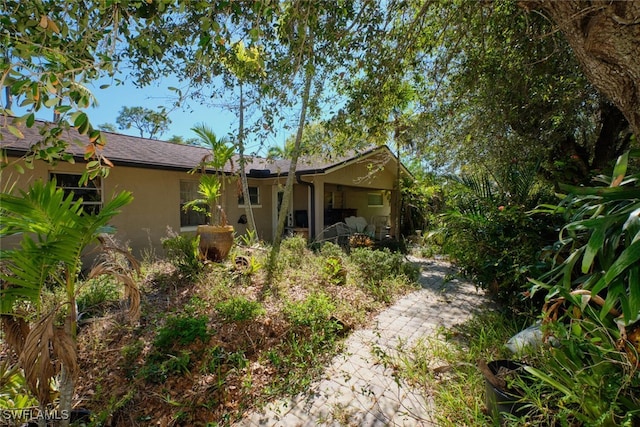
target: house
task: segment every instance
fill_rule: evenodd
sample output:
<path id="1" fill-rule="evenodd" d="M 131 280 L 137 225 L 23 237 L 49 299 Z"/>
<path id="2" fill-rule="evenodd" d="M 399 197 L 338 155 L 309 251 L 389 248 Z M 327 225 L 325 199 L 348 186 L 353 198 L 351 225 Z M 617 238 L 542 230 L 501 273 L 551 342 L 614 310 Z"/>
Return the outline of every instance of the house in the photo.
<path id="1" fill-rule="evenodd" d="M 69 149 L 77 159 L 75 164 L 60 162 L 54 166 L 38 160 L 33 168 L 20 175 L 9 167 L 2 171 L 2 188 L 15 181 L 17 188 L 26 188 L 29 182 L 36 179 L 47 180 L 55 176 L 60 186 L 81 194 L 86 205 L 98 207 L 118 191 L 127 190 L 133 192 L 134 200 L 111 223 L 117 228 L 116 240 L 127 244 L 137 254 L 150 247 L 161 252 L 161 239 L 167 236 L 167 228 L 183 233 L 195 231 L 199 219 L 197 214 L 184 212 L 182 206 L 197 195 L 198 175 L 189 173 L 208 152 L 205 148 L 177 144 L 108 132 L 103 132 L 107 141 L 103 154 L 115 165 L 106 179 L 93 181 L 89 186 L 79 187 L 78 180 L 85 167 L 83 145 L 71 145 Z M 381 146 L 333 160 L 300 159 L 298 163 L 292 201 L 287 220 L 287 232 L 298 233 L 314 240 L 326 227 L 352 216 L 363 218 L 377 238 L 395 234 L 396 205 L 398 174 L 410 175 L 387 146 Z M 259 238 L 270 241 L 275 235 L 278 213 L 290 164 L 288 160 L 270 160 L 255 157 L 249 158 L 245 167 L 248 176 L 249 192 Z M 242 216 L 245 212 L 237 171 L 230 164 L 224 171 L 228 176 L 222 202 L 229 221 L 235 228 L 237 235 L 245 234 L 246 228 Z M 47 124 L 41 122 L 30 128 L 20 128 L 26 138 L 18 139 L 4 128 L 0 148 L 8 162 L 18 161 L 40 137 L 38 127 Z M 76 139 L 87 141 L 86 137 L 75 134 L 72 129 L 67 136 L 69 141 Z M 232 164 L 237 167 L 237 157 Z"/>

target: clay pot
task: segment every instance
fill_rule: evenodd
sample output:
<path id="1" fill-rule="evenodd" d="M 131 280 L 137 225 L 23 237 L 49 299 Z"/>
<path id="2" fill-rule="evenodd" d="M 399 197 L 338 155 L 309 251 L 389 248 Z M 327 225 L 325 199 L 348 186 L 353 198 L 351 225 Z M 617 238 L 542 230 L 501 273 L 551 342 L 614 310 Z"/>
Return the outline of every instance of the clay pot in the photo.
<path id="1" fill-rule="evenodd" d="M 196 235 L 200 236 L 199 248 L 201 256 L 205 259 L 217 262 L 225 260 L 234 242 L 233 235 L 234 228 L 231 225 L 221 226 L 201 225 L 197 227 Z"/>

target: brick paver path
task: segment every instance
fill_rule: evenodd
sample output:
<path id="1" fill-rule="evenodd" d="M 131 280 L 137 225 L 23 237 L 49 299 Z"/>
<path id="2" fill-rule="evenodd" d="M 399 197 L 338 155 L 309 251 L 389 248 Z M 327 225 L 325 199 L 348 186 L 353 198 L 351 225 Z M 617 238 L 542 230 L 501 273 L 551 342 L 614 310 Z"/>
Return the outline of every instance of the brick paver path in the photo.
<path id="1" fill-rule="evenodd" d="M 394 379 L 392 369 L 381 364 L 375 354 L 393 354 L 399 347 L 408 348 L 417 338 L 431 336 L 439 326 L 447 326 L 462 322 L 486 301 L 483 296 L 472 284 L 456 279 L 448 280 L 452 271 L 449 264 L 442 261 L 411 258 L 421 269 L 421 289 L 406 296 L 377 316 L 371 329 L 356 330 L 345 342 L 345 351 L 334 358 L 321 379 L 311 385 L 307 393 L 273 402 L 262 411 L 247 414 L 236 426 L 280 426 L 284 427 L 333 426 L 437 426 L 430 415 L 432 402 L 424 395 L 403 382 Z"/>

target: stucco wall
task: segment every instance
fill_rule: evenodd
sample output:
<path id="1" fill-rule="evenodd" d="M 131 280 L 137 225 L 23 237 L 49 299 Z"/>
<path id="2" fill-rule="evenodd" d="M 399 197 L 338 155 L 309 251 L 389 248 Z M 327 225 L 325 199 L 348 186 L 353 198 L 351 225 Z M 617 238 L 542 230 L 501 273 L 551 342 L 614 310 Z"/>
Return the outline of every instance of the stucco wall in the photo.
<path id="1" fill-rule="evenodd" d="M 134 201 L 123 209 L 122 213 L 113 219 L 112 224 L 117 228 L 116 239 L 131 248 L 137 257 L 148 251 L 153 251 L 160 256 L 164 254 L 160 241 L 167 235 L 168 227 L 175 232 L 194 233 L 195 227 L 180 229 L 180 181 L 198 182 L 198 177 L 181 171 L 161 170 L 122 166 L 117 165 L 103 181 L 103 199 L 108 200 L 117 191 L 127 190 L 133 192 Z M 292 213 L 298 210 L 308 210 L 308 221 L 315 223 L 315 232 L 319 233 L 323 229 L 324 191 L 333 191 L 339 183 L 343 188 L 345 207 L 354 208 L 369 221 L 373 215 L 392 215 L 393 211 L 387 196 L 396 184 L 395 162 L 381 163 L 378 158 L 373 166 L 385 165 L 383 169 L 371 174 L 370 161 L 365 159 L 329 170 L 324 174 L 303 177 L 304 181 L 312 183 L 314 188 L 312 193 L 308 185 L 298 184 L 294 186 Z M 273 238 L 274 222 L 274 194 L 285 185 L 286 177 L 260 179 L 249 179 L 249 186 L 258 186 L 260 202 L 253 209 L 259 239 L 269 241 Z M 82 173 L 86 165 L 61 163 L 54 168 L 43 162 L 36 162 L 34 170 L 21 175 L 5 169 L 2 176 L 2 189 L 8 188 L 9 183 L 15 181 L 18 188 L 27 188 L 30 180 L 49 178 L 49 172 Z M 234 176 L 227 181 L 223 204 L 230 224 L 234 226 L 237 235 L 245 234 L 247 226 L 237 222 L 246 209 L 238 205 L 239 180 Z M 367 192 L 386 190 L 383 207 L 368 207 L 367 202 Z M 315 214 L 310 211 L 310 197 L 314 195 Z M 2 246 L 10 244 L 10 240 L 5 239 L 0 242 Z"/>

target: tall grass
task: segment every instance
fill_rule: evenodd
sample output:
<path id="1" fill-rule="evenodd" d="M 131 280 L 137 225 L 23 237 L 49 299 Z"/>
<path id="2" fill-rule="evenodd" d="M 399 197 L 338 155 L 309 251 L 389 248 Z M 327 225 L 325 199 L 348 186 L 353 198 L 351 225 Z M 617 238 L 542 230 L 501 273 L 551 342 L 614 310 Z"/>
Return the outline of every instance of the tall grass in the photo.
<path id="1" fill-rule="evenodd" d="M 403 348 L 395 355 L 381 355 L 393 367 L 399 377 L 420 388 L 427 394 L 433 396 L 435 412 L 435 416 L 440 426 L 492 426 L 494 422 L 485 412 L 484 394 L 485 382 L 483 376 L 477 367 L 477 361 L 482 358 L 487 361 L 513 357 L 503 344 L 522 328 L 514 318 L 498 311 L 486 311 L 461 324 L 447 329 L 442 328 L 434 337 L 419 340 L 409 348 Z"/>

